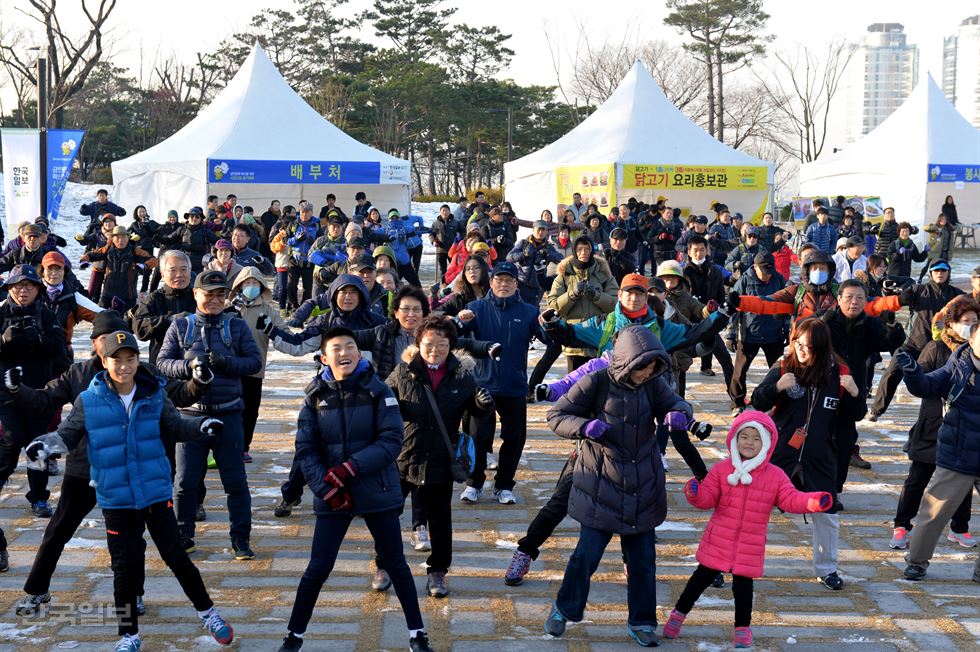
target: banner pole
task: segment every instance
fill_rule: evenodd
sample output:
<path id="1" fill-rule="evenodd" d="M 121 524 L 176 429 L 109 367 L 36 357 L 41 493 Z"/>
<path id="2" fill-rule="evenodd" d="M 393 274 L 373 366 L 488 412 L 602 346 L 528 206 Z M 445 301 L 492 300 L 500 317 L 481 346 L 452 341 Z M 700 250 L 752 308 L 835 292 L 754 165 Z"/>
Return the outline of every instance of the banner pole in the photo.
<path id="1" fill-rule="evenodd" d="M 39 56 L 37 63 L 37 118 L 39 137 L 39 215 L 47 219 L 48 213 L 47 199 L 48 187 L 47 152 L 47 59 Z"/>

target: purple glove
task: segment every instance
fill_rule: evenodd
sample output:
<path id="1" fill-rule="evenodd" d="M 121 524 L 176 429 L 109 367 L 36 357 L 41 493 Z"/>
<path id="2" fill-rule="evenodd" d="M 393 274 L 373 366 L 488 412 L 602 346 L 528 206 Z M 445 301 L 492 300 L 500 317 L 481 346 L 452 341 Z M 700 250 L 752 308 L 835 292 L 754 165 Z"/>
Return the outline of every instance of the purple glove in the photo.
<path id="1" fill-rule="evenodd" d="M 902 254 L 903 254 L 906 252 L 906 248 L 904 247 L 900 247 L 899 249 L 899 253 Z"/>
<path id="2" fill-rule="evenodd" d="M 582 429 L 582 434 L 588 438 L 594 440 L 602 437 L 610 427 L 610 425 L 598 419 L 594 419 L 587 422 Z"/>
<path id="3" fill-rule="evenodd" d="M 665 425 L 672 430 L 686 430 L 691 420 L 688 415 L 680 411 L 675 410 L 667 413 L 664 420 Z"/>

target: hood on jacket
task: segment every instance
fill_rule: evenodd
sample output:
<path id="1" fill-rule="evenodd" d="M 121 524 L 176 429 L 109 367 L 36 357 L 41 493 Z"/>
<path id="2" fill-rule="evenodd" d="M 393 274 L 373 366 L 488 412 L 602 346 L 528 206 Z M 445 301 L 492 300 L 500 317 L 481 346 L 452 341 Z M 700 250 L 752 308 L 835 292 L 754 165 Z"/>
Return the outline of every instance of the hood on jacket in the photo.
<path id="1" fill-rule="evenodd" d="M 755 410 L 745 410 L 739 416 L 735 418 L 727 435 L 726 444 L 730 453 L 730 458 L 735 471 L 727 477 L 727 482 L 734 487 L 738 484 L 749 485 L 752 481 L 750 472 L 769 462 L 778 439 L 778 431 L 772 418 L 766 413 Z M 762 451 L 752 459 L 742 460 L 737 447 L 737 433 L 744 428 L 755 428 L 760 434 L 762 441 Z"/>
<path id="2" fill-rule="evenodd" d="M 609 372 L 613 380 L 622 386 L 635 387 L 630 381 L 630 374 L 635 370 L 645 367 L 655 361 L 659 362 L 658 369 L 650 378 L 652 379 L 670 368 L 670 357 L 660 341 L 649 329 L 641 325 L 630 325 L 617 332 L 609 367 Z"/>
<path id="3" fill-rule="evenodd" d="M 458 348 L 451 351 L 451 355 L 455 357 L 459 364 L 459 368 L 464 372 L 471 372 L 475 369 L 476 361 L 465 349 Z M 401 358 L 403 362 L 410 363 L 419 351 L 418 347 L 414 344 L 410 344 L 403 352 Z"/>
<path id="4" fill-rule="evenodd" d="M 245 266 L 239 272 L 235 278 L 231 288 L 232 292 L 239 292 L 244 281 L 248 279 L 253 279 L 259 282 L 261 287 L 260 296 L 266 299 L 270 299 L 272 295 L 272 291 L 267 287 L 265 278 L 257 267 L 249 266 Z"/>
<path id="5" fill-rule="evenodd" d="M 330 303 L 331 309 L 337 312 L 341 312 L 338 307 L 336 301 L 336 295 L 342 287 L 349 286 L 353 286 L 359 291 L 361 299 L 357 309 L 367 309 L 370 305 L 370 296 L 365 286 L 359 277 L 351 274 L 341 274 L 329 285 L 327 293 L 330 298 Z"/>

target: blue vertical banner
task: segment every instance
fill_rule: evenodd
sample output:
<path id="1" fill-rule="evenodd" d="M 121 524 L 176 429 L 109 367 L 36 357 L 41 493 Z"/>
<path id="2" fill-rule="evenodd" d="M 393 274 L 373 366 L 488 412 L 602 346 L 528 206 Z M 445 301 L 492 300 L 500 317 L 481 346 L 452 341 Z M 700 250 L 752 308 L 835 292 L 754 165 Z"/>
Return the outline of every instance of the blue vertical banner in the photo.
<path id="1" fill-rule="evenodd" d="M 84 130 L 66 130 L 52 129 L 47 131 L 47 172 L 48 176 L 47 193 L 48 221 L 56 220 L 58 215 L 63 193 L 84 135 Z"/>

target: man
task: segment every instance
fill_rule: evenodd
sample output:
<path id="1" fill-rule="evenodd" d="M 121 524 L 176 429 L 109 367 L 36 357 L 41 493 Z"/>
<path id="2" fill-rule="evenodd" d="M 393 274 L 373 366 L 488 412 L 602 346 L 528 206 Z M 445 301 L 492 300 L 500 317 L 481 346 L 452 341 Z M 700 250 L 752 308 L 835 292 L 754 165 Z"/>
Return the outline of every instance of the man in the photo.
<path id="1" fill-rule="evenodd" d="M 328 219 L 325 233 L 316 239 L 309 251 L 309 261 L 315 266 L 313 274 L 314 284 L 313 296 L 317 296 L 322 292 L 322 288 L 330 282 L 321 277 L 325 268 L 336 263 L 347 261 L 346 249 L 347 243 L 343 236 L 343 221 L 337 215 Z"/>
<path id="2" fill-rule="evenodd" d="M 198 275 L 194 283 L 195 313 L 173 319 L 166 333 L 158 358 L 160 370 L 167 378 L 187 380 L 192 377 L 195 364 L 207 362 L 214 374 L 214 380 L 202 394 L 198 403 L 182 411 L 189 416 L 205 416 L 219 419 L 225 424 L 223 434 L 213 442 L 199 441 L 178 443 L 175 508 L 186 551 L 193 552 L 198 486 L 207 464 L 208 453 L 212 451 L 228 500 L 231 542 L 236 560 L 254 559 L 249 543 L 251 524 L 251 499 L 248 489 L 243 458 L 243 410 L 241 377 L 257 373 L 262 367 L 261 353 L 247 324 L 237 316 L 224 312 L 228 289 L 226 276 L 220 271 L 207 271 Z"/>
<path id="3" fill-rule="evenodd" d="M 692 295 L 705 306 L 712 301 L 720 304 L 725 300 L 724 283 L 721 269 L 715 266 L 709 256 L 708 242 L 702 237 L 695 235 L 688 239 L 688 264 L 684 269 L 684 275 L 688 279 Z M 711 361 L 712 355 L 717 358 L 722 368 L 727 388 L 731 386 L 733 368 L 730 355 L 719 337 L 712 346 L 712 352 L 701 357 L 701 375 L 710 377 L 715 375 Z M 725 235 L 719 235 L 712 239 L 713 246 L 721 242 Z M 723 209 L 721 215 L 728 219 L 727 209 Z"/>
<path id="4" fill-rule="evenodd" d="M 153 250 L 156 245 L 155 241 L 157 232 L 160 230 L 161 225 L 150 218 L 145 207 L 139 206 L 134 212 L 134 220 L 128 229 L 132 239 L 138 243 L 148 254 L 153 255 Z M 152 273 L 151 268 L 147 268 L 141 271 L 140 275 L 142 279 L 140 286 L 140 292 L 145 293 L 148 289 Z"/>
<path id="5" fill-rule="evenodd" d="M 582 218 L 586 211 L 586 206 L 582 201 L 582 197 L 580 193 L 577 192 L 572 195 L 572 203 L 566 207 L 566 210 L 571 212 L 576 222 L 582 222 Z"/>
<path id="6" fill-rule="evenodd" d="M 80 209 L 80 214 L 90 218 L 90 229 L 93 224 L 96 229 L 105 214 L 111 214 L 117 217 L 125 216 L 127 210 L 109 201 L 107 189 L 98 189 L 96 195 L 96 200 L 88 204 L 83 204 Z"/>
<path id="7" fill-rule="evenodd" d="M 321 226 L 325 226 L 331 216 L 335 215 L 341 218 L 342 221 L 345 226 L 350 220 L 340 207 L 336 206 L 336 196 L 332 193 L 328 193 L 325 198 L 326 203 L 321 209 L 319 216 Z"/>
<path id="8" fill-rule="evenodd" d="M 729 209 L 723 205 L 717 205 L 717 221 L 709 229 L 708 236 L 714 261 L 720 265 L 724 265 L 729 252 L 738 245 L 738 232 L 733 228 Z"/>
<path id="9" fill-rule="evenodd" d="M 190 257 L 192 273 L 197 274 L 203 270 L 204 264 L 202 259 L 205 254 L 209 254 L 213 246 L 219 239 L 218 235 L 204 224 L 204 210 L 200 207 L 196 206 L 191 208 L 187 216 L 187 223 L 179 227 L 170 234 L 164 236 L 173 246 L 185 252 Z"/>
<path id="10" fill-rule="evenodd" d="M 232 252 L 233 260 L 243 267 L 255 267 L 265 275 L 269 275 L 273 273 L 274 269 L 270 261 L 253 249 L 248 246 L 251 235 L 249 227 L 244 224 L 236 224 L 231 233 L 231 243 L 233 248 Z"/>
<path id="11" fill-rule="evenodd" d="M 465 223 L 470 214 L 468 210 L 469 202 L 466 196 L 460 196 L 457 202 L 457 206 L 452 212 L 454 218 L 465 226 Z"/>
<path id="12" fill-rule="evenodd" d="M 626 231 L 619 227 L 615 227 L 610 234 L 610 247 L 603 250 L 601 254 L 606 260 L 616 280 L 617 285 L 621 284 L 623 277 L 636 271 L 636 260 L 635 255 L 626 250 L 627 236 Z"/>
<path id="13" fill-rule="evenodd" d="M 682 234 L 678 240 L 675 248 L 680 261 L 686 262 L 688 258 L 688 243 L 691 238 L 695 236 L 704 238 L 707 243 L 708 225 L 708 221 L 706 216 L 702 215 L 690 216 L 688 222 L 688 227 Z"/>
<path id="14" fill-rule="evenodd" d="M 740 242 L 729 254 L 726 260 L 726 268 L 737 274 L 752 266 L 755 256 L 762 251 L 759 241 L 759 230 L 753 225 L 747 225 L 743 227 L 744 235 L 744 242 Z"/>
<path id="15" fill-rule="evenodd" d="M 449 260 L 448 251 L 458 238 L 462 239 L 464 235 L 465 223 L 465 218 L 460 219 L 452 212 L 446 203 L 440 206 L 438 217 L 432 223 L 429 238 L 431 243 L 435 246 L 438 272 L 438 278 L 444 278 Z"/>
<path id="16" fill-rule="evenodd" d="M 274 256 L 269 247 L 273 235 L 272 231 L 279 219 L 282 213 L 281 208 L 281 204 L 279 200 L 273 200 L 270 204 L 269 208 L 262 214 L 260 218 L 263 228 L 261 240 L 261 248 L 262 254 L 271 260 Z"/>
<path id="17" fill-rule="evenodd" d="M 815 245 L 818 249 L 827 253 L 832 256 L 834 255 L 837 238 L 836 228 L 829 222 L 828 212 L 826 208 L 821 207 L 816 210 L 817 222 L 807 227 L 805 237 L 806 241 Z"/>
<path id="18" fill-rule="evenodd" d="M 352 273 L 348 265 L 365 254 L 367 243 L 362 237 L 352 236 L 347 240 L 346 245 L 345 256 L 333 263 L 320 269 L 319 273 L 315 277 L 315 282 L 322 288 L 330 284 L 341 274 L 348 273 Z M 321 289 L 317 294 L 323 293 Z"/>
<path id="19" fill-rule="evenodd" d="M 514 247 L 507 256 L 506 261 L 514 264 L 518 271 L 519 289 L 523 301 L 536 308 L 539 304 L 543 293 L 539 278 L 538 268 L 549 263 L 559 263 L 563 258 L 550 242 L 548 236 L 549 224 L 542 220 L 536 220 L 534 224 L 531 236 L 516 243 Z"/>
<path id="20" fill-rule="evenodd" d="M 854 278 L 863 281 L 867 280 L 867 259 L 864 254 L 865 244 L 864 238 L 857 236 L 853 236 L 847 239 L 847 248 L 842 252 L 836 253 L 833 257 L 836 267 L 835 279 L 839 283 Z"/>
<path id="21" fill-rule="evenodd" d="M 300 213 L 298 220 L 288 227 L 286 242 L 289 248 L 288 286 L 287 290 L 289 305 L 293 310 L 312 296 L 313 286 L 314 265 L 309 259 L 309 254 L 313 244 L 321 234 L 318 223 L 313 219 L 311 202 L 304 201 L 299 204 Z M 303 285 L 302 301 L 298 294 L 298 287 L 301 281 Z"/>
<path id="22" fill-rule="evenodd" d="M 516 234 L 514 229 L 510 223 L 505 221 L 503 213 L 499 207 L 494 207 L 490 209 L 490 219 L 486 226 L 482 229 L 488 244 L 493 247 L 497 255 L 497 259 L 501 259 L 511 251 L 516 241 Z"/>
<path id="23" fill-rule="evenodd" d="M 835 227 L 839 226 L 842 223 L 844 214 L 844 208 L 845 197 L 839 194 L 835 199 L 835 201 L 828 210 L 828 215 L 831 222 Z"/>
<path id="24" fill-rule="evenodd" d="M 663 206 L 660 210 L 660 218 L 652 222 L 647 234 L 647 239 L 653 251 L 654 260 L 657 265 L 669 260 L 675 260 L 676 254 L 676 244 L 682 234 L 682 225 L 673 218 L 673 209 L 668 206 Z"/>
<path id="25" fill-rule="evenodd" d="M 33 224 L 28 224 L 23 229 L 21 234 L 24 244 L 14 249 L 0 258 L 0 273 L 5 273 L 17 266 L 22 265 L 39 266 L 45 254 L 51 251 L 58 251 L 53 246 L 49 248 L 44 247 L 44 234 L 40 226 Z"/>
<path id="26" fill-rule="evenodd" d="M 788 329 L 787 319 L 783 317 L 739 312 L 733 318 L 733 325 L 737 330 L 737 349 L 729 339 L 729 348 L 734 349 L 736 354 L 729 392 L 734 404 L 732 415 L 737 416 L 745 407 L 747 394 L 746 379 L 748 371 L 759 350 L 763 351 L 768 369 L 783 355 L 783 345 Z M 775 269 L 775 262 L 771 253 L 761 252 L 756 254 L 752 266 L 745 271 L 735 284 L 733 291 L 739 294 L 761 297 L 773 294 L 785 287 L 786 281 Z"/>
<path id="27" fill-rule="evenodd" d="M 160 256 L 160 264 L 163 286 L 152 292 L 144 298 L 135 309 L 132 319 L 133 331 L 140 340 L 149 341 L 149 364 L 155 364 L 165 336 L 172 322 L 177 316 L 196 311 L 196 304 L 190 284 L 191 278 L 191 259 L 181 250 L 168 250 Z"/>
<path id="28" fill-rule="evenodd" d="M 372 207 L 371 202 L 367 200 L 366 194 L 360 191 L 355 194 L 355 200 L 356 204 L 354 212 L 353 221 L 359 224 L 363 224 L 367 217 L 368 213 Z"/>
<path id="29" fill-rule="evenodd" d="M 769 212 L 764 212 L 762 219 L 762 225 L 758 227 L 759 239 L 759 245 L 765 251 L 774 253 L 782 247 L 784 240 L 785 231 L 779 227 L 774 225 L 774 218 L 773 214 Z"/>
<path id="30" fill-rule="evenodd" d="M 891 245 L 899 236 L 898 224 L 895 215 L 895 211 L 893 207 L 886 207 L 884 210 L 884 217 L 883 221 L 876 231 L 877 239 L 874 253 L 881 256 L 886 257 Z"/>
<path id="31" fill-rule="evenodd" d="M 516 499 L 513 493 L 514 479 L 526 439 L 527 417 L 527 354 L 532 337 L 548 342 L 538 322 L 538 307 L 523 301 L 518 292 L 518 267 L 511 262 L 497 263 L 491 272 L 490 291 L 486 297 L 470 303 L 457 316 L 464 332 L 472 332 L 475 338 L 502 343 L 503 350 L 499 359 L 479 360 L 474 373 L 477 383 L 487 389 L 494 398 L 496 412 L 499 416 L 501 443 L 493 493 L 500 504 L 515 504 Z M 491 417 L 476 419 L 476 463 L 460 499 L 474 504 L 480 497 L 485 478 L 486 456 L 492 445 L 496 418 Z"/>

